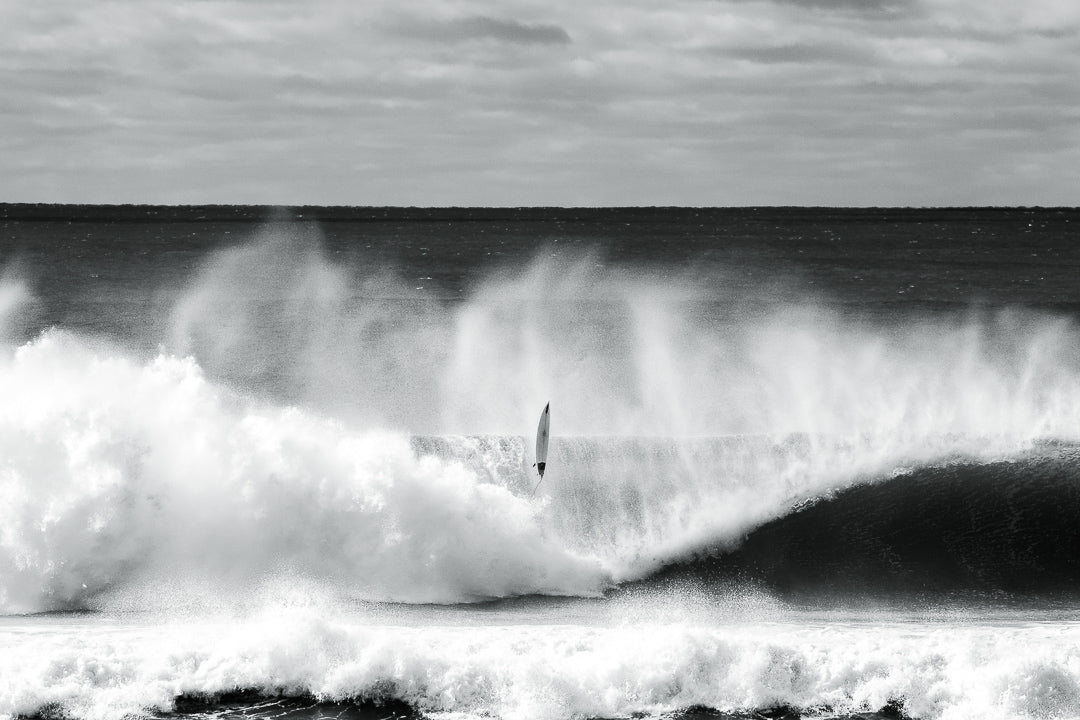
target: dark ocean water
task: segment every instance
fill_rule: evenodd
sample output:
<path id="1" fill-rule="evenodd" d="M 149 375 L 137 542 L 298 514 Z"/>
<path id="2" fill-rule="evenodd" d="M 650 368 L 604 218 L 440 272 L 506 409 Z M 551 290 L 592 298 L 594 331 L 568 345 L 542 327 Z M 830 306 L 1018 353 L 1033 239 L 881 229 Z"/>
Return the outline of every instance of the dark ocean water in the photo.
<path id="1" fill-rule="evenodd" d="M 462 302 L 472 287 L 499 271 L 519 269 L 542 253 L 591 253 L 604 264 L 723 276 L 735 292 L 750 292 L 766 284 L 780 295 L 775 300 L 815 298 L 858 312 L 911 313 L 967 310 L 972 306 L 1025 306 L 1072 312 L 1080 308 L 1080 288 L 1073 277 L 1080 260 L 1076 237 L 1080 209 L 967 209 L 703 208 L 531 209 L 278 208 L 7 205 L 0 207 L 0 230 L 5 261 L 18 263 L 41 286 L 40 324 L 61 324 L 118 332 L 130 331 L 146 319 L 138 308 L 188 279 L 208 253 L 253 239 L 268 222 L 294 225 L 298 233 L 317 232 L 326 253 L 345 262 L 392 267 L 409 286 L 425 288 L 424 298 Z"/>
<path id="2" fill-rule="evenodd" d="M 6 206 L 0 206 L 0 715 L 81 718 L 148 716 L 553 718 L 1080 718 L 1080 326 L 1080 209 L 469 209 Z M 535 496 L 531 434 L 546 401 L 553 408 L 549 471 Z"/>

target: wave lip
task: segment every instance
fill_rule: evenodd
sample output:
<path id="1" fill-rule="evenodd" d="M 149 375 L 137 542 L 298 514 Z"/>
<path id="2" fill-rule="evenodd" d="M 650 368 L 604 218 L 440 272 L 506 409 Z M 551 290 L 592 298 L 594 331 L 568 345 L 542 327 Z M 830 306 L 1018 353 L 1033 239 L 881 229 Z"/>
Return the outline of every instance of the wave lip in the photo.
<path id="1" fill-rule="evenodd" d="M 653 575 L 648 582 L 661 583 L 678 579 L 704 583 L 744 581 L 762 585 L 785 596 L 892 596 L 924 593 L 1016 597 L 1080 597 L 1080 451 L 1076 446 L 1046 446 L 1040 451 L 1014 460 L 984 463 L 968 462 L 918 468 L 884 480 L 850 487 L 800 507 L 749 532 L 735 550 L 728 546 L 704 548 L 698 557 L 676 562 Z"/>

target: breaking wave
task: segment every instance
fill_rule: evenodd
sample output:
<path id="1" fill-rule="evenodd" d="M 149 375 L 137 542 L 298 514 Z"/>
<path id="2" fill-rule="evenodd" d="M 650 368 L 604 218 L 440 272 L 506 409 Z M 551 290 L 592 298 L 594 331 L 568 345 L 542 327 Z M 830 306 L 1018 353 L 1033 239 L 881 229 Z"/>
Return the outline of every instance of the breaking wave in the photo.
<path id="1" fill-rule="evenodd" d="M 1041 482 L 1022 465 L 1000 465 L 1050 441 L 1080 442 L 1080 333 L 1067 318 L 1021 311 L 873 325 L 811 306 L 795 307 L 729 295 L 720 278 L 672 277 L 604 265 L 601 259 L 537 260 L 522 270 L 494 272 L 457 303 L 409 291 L 386 267 L 328 258 L 315 236 L 277 230 L 260 241 L 213 254 L 169 305 L 166 335 L 151 354 L 71 328 L 47 328 L 28 342 L 7 341 L 0 357 L 0 606 L 5 612 L 92 607 L 182 607 L 298 593 L 367 600 L 453 603 L 521 595 L 596 595 L 692 556 L 726 554 L 770 520 L 801 528 L 798 504 L 915 469 L 915 474 L 880 486 L 920 495 L 949 481 L 941 466 L 996 467 L 992 496 L 1006 503 L 1010 486 Z M 551 400 L 553 437 L 548 475 L 534 498 L 528 434 L 547 400 Z M 31 290 L 9 276 L 3 280 L 3 328 L 15 322 Z M 758 558 L 744 567 L 775 577 L 770 565 Z M 978 496 L 978 477 L 964 486 Z"/>

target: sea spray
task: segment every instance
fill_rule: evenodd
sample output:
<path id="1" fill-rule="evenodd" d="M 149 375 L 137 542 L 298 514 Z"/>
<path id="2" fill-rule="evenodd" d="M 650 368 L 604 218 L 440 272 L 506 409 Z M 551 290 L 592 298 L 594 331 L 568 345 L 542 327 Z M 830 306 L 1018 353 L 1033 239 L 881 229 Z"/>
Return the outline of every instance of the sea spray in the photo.
<path id="1" fill-rule="evenodd" d="M 872 326 L 817 305 L 795 306 L 738 296 L 694 276 L 609 266 L 598 253 L 537 259 L 522 269 L 503 269 L 452 303 L 411 291 L 385 266 L 329 256 L 315 231 L 285 225 L 259 240 L 211 254 L 173 304 L 171 333 L 157 354 L 140 353 L 109 340 L 58 328 L 18 347 L 0 367 L 3 518 L 0 566 L 7 609 L 77 607 L 120 596 L 128 604 L 205 602 L 225 586 L 235 598 L 284 576 L 327 586 L 345 598 L 453 602 L 533 593 L 596 594 L 614 581 L 638 578 L 677 558 L 737 542 L 745 533 L 802 501 L 928 463 L 1007 458 L 1043 439 L 1075 440 L 1080 432 L 1080 334 L 1069 320 L 1026 310 L 933 320 L 904 319 Z M 549 481 L 533 503 L 523 496 L 530 462 L 522 435 L 531 432 L 542 395 L 557 407 Z M 177 597 L 163 598 L 148 588 L 175 587 Z"/>
<path id="2" fill-rule="evenodd" d="M 314 229 L 284 225 L 267 230 L 262 239 L 211 254 L 172 307 L 172 330 L 165 344 L 170 354 L 193 356 L 210 378 L 366 425 L 390 426 L 413 434 L 526 435 L 547 398 L 560 410 L 555 436 L 611 435 L 677 437 L 803 433 L 856 440 L 901 453 L 944 436 L 999 437 L 1005 449 L 1036 437 L 1077 437 L 1080 420 L 1080 333 L 1068 319 L 1024 310 L 985 311 L 933 319 L 910 317 L 874 323 L 838 313 L 815 298 L 778 302 L 766 294 L 737 294 L 718 279 L 680 271 L 608 265 L 600 252 L 539 255 L 524 267 L 496 269 L 458 301 L 443 300 L 437 290 L 416 290 L 394 276 L 394 268 L 357 254 L 329 256 Z"/>
<path id="3" fill-rule="evenodd" d="M 354 255 L 345 260 L 329 257 L 315 228 L 287 224 L 266 228 L 255 241 L 225 248 L 207 256 L 173 302 L 168 318 L 169 334 L 160 340 L 171 354 L 195 356 L 208 375 L 277 402 L 302 404 L 364 426 L 391 427 L 411 432 L 439 430 L 440 368 L 449 339 L 446 311 L 439 302 L 408 287 L 389 268 Z"/>

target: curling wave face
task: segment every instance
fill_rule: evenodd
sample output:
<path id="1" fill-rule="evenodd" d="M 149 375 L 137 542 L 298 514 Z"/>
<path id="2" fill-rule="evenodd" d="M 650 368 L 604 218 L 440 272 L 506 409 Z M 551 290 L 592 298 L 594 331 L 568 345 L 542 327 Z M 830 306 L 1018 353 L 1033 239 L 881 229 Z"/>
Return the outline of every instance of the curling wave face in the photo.
<path id="1" fill-rule="evenodd" d="M 668 565 L 649 579 L 650 584 L 685 583 L 722 587 L 733 582 L 746 582 L 790 598 L 829 602 L 877 599 L 895 603 L 946 598 L 980 602 L 1074 602 L 1080 595 L 1080 523 L 1080 448 L 1052 443 L 1004 461 L 982 463 L 962 462 L 917 468 L 889 478 L 844 489 L 801 506 L 750 531 L 735 548 L 727 546 L 700 549 L 697 557 Z"/>

